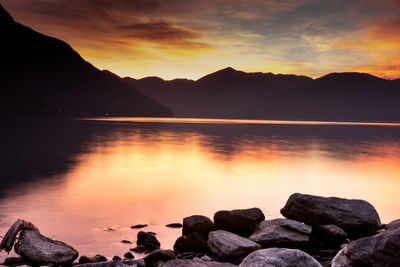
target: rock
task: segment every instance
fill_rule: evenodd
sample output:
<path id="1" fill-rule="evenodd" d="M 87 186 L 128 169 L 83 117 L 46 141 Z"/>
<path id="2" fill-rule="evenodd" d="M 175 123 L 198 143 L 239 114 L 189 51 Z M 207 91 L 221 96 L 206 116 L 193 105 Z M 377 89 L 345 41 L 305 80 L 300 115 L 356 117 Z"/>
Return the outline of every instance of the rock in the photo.
<path id="1" fill-rule="evenodd" d="M 198 232 L 197 232 L 179 237 L 175 242 L 174 246 L 174 250 L 175 254 L 179 254 L 185 252 L 202 252 L 206 250 L 207 248 L 207 243 L 204 239 L 202 234 Z"/>
<path id="2" fill-rule="evenodd" d="M 333 260 L 332 267 L 357 266 L 383 266 L 391 267 L 400 266 L 400 227 L 394 227 L 379 233 L 371 237 L 366 237 L 352 241 L 340 251 L 338 253 Z"/>
<path id="3" fill-rule="evenodd" d="M 238 209 L 230 211 L 225 210 L 219 211 L 214 215 L 214 221 L 216 228 L 220 230 L 224 230 L 246 237 L 252 234 L 256 228 L 259 222 L 260 222 L 266 219 L 262 211 L 258 208 L 253 208 L 249 209 Z"/>
<path id="4" fill-rule="evenodd" d="M 124 258 L 129 259 L 134 259 L 134 255 L 130 252 L 126 252 L 124 255 Z"/>
<path id="5" fill-rule="evenodd" d="M 121 242 L 125 244 L 132 244 L 132 242 L 128 240 L 122 240 Z"/>
<path id="6" fill-rule="evenodd" d="M 136 224 L 138 225 L 134 225 L 129 228 L 135 229 L 138 229 L 143 228 L 148 226 L 148 224 Z"/>
<path id="7" fill-rule="evenodd" d="M 93 263 L 79 264 L 73 266 L 75 267 L 145 267 L 143 260 L 125 260 L 123 261 L 111 261 L 103 262 Z"/>
<path id="8" fill-rule="evenodd" d="M 14 245 L 15 252 L 21 256 L 27 261 L 36 265 L 43 265 L 52 264 L 57 266 L 62 265 L 71 265 L 75 260 L 78 256 L 78 252 L 73 248 L 63 242 L 50 239 L 42 235 L 36 230 L 23 230 L 20 234 L 18 242 Z"/>
<path id="9" fill-rule="evenodd" d="M 171 224 L 167 224 L 166 227 L 173 228 L 182 228 L 183 225 L 180 223 L 169 223 Z"/>
<path id="10" fill-rule="evenodd" d="M 145 249 L 151 251 L 156 250 L 160 248 L 160 243 L 152 232 L 147 232 L 139 231 L 137 235 L 137 244 L 138 246 L 142 245 Z"/>
<path id="11" fill-rule="evenodd" d="M 386 229 L 390 229 L 399 228 L 400 226 L 400 219 L 393 221 L 386 225 L 385 228 Z"/>
<path id="12" fill-rule="evenodd" d="M 237 266 L 230 263 L 227 263 L 211 261 L 203 261 L 199 259 L 196 258 L 191 260 L 189 259 L 177 259 L 166 262 L 162 267 L 234 267 Z"/>
<path id="13" fill-rule="evenodd" d="M 6 258 L 3 264 L 6 266 L 16 266 L 27 265 L 27 263 L 23 258 L 19 257 L 8 257 L 10 258 Z"/>
<path id="14" fill-rule="evenodd" d="M 302 251 L 297 249 L 277 248 L 267 248 L 269 249 L 264 249 L 253 252 L 246 257 L 238 267 L 289 267 L 293 266 L 312 267 L 323 267 L 314 258 Z"/>
<path id="15" fill-rule="evenodd" d="M 197 257 L 198 258 L 202 257 L 203 255 L 204 257 L 204 253 L 187 252 L 182 252 L 184 253 L 176 254 L 175 253 L 175 258 L 178 259 L 192 259 Z"/>
<path id="16" fill-rule="evenodd" d="M 237 258 L 244 257 L 253 251 L 261 248 L 260 245 L 250 240 L 237 235 L 233 233 L 222 230 L 218 230 L 216 231 L 210 232 L 208 240 L 208 246 L 212 252 L 216 253 L 220 258 Z"/>
<path id="17" fill-rule="evenodd" d="M 117 256 L 115 256 L 111 259 L 114 261 L 121 261 L 122 260 L 121 257 L 120 257 L 116 255 Z"/>
<path id="18" fill-rule="evenodd" d="M 145 247 L 142 245 L 140 245 L 134 248 L 128 249 L 131 251 L 137 253 L 145 253 L 146 251 Z"/>
<path id="19" fill-rule="evenodd" d="M 281 214 L 287 218 L 303 222 L 310 225 L 332 224 L 344 229 L 351 239 L 355 239 L 366 236 L 370 236 L 374 234 L 381 228 L 381 224 L 379 216 L 374 207 L 369 203 L 363 200 L 355 200 L 333 197 L 326 198 L 326 197 L 315 196 L 296 193 L 290 196 L 284 208 L 281 209 Z"/>
<path id="20" fill-rule="evenodd" d="M 90 257 L 83 255 L 79 258 L 79 264 L 90 263 L 103 262 L 107 261 L 107 259 L 106 257 L 99 254 L 95 255 L 97 256 L 91 257 Z"/>
<path id="21" fill-rule="evenodd" d="M 146 266 L 154 266 L 158 263 L 156 262 L 166 262 L 175 259 L 175 253 L 171 250 L 157 250 L 153 252 L 145 257 L 144 259 Z"/>
<path id="22" fill-rule="evenodd" d="M 311 232 L 310 242 L 314 245 L 318 247 L 337 248 L 342 244 L 346 242 L 347 236 L 346 232 L 341 228 L 335 225 L 314 225 L 312 228 L 312 234 Z"/>
<path id="23" fill-rule="evenodd" d="M 259 244 L 264 248 L 273 247 L 300 248 L 304 247 L 308 243 L 312 228 L 309 226 L 299 222 L 292 220 L 280 218 L 278 219 L 262 221 L 258 226 L 254 233 L 249 237 L 249 239 Z"/>
<path id="24" fill-rule="evenodd" d="M 215 230 L 215 226 L 214 224 L 208 217 L 200 215 L 192 215 L 194 216 L 187 217 L 183 219 L 183 222 L 182 235 L 187 235 L 191 233 L 198 232 L 202 234 L 205 239 L 207 239 L 210 232 Z"/>

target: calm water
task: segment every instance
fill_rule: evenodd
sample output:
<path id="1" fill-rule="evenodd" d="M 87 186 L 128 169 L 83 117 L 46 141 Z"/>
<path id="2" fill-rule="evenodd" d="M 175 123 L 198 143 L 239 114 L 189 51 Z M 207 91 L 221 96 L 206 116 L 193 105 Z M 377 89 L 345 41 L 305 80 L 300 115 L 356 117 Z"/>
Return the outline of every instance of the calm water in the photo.
<path id="1" fill-rule="evenodd" d="M 6 140 L 11 152 L 2 161 L 7 174 L 18 176 L 3 183 L 0 205 L 0 231 L 2 235 L 18 217 L 33 222 L 45 235 L 71 244 L 82 254 L 92 256 L 99 253 L 111 258 L 114 254 L 121 256 L 133 246 L 120 243 L 123 238 L 136 242 L 137 231 L 128 227 L 140 223 L 148 223 L 147 231 L 156 231 L 163 248 L 171 248 L 182 230 L 165 228 L 165 224 L 181 221 L 184 216 L 199 214 L 210 216 L 221 209 L 260 207 L 268 218 L 276 218 L 290 194 L 297 192 L 328 196 L 366 199 L 375 206 L 384 223 L 400 217 L 400 130 L 399 124 L 366 124 L 352 123 L 253 121 L 195 119 L 159 119 L 123 118 L 78 121 L 62 126 L 47 123 L 43 126 L 19 131 L 16 141 Z M 18 164 L 8 163 L 14 159 L 18 160 Z M 1 259 L 7 255 L 1 252 Z"/>

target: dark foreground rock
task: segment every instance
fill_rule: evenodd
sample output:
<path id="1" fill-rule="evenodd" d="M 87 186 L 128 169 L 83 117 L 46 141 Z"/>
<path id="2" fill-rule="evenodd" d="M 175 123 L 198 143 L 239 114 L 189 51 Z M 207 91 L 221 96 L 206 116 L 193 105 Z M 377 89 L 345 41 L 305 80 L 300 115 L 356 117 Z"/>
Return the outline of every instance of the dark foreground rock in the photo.
<path id="1" fill-rule="evenodd" d="M 139 259 L 141 260 L 129 260 L 119 261 L 121 260 L 102 262 L 94 263 L 90 263 L 74 265 L 74 267 L 145 267 L 145 263 L 143 259 Z"/>
<path id="2" fill-rule="evenodd" d="M 184 218 L 183 220 L 182 235 L 187 235 L 191 233 L 198 232 L 202 234 L 205 239 L 207 239 L 210 232 L 215 230 L 215 226 L 214 224 L 208 217 L 200 215 L 194 215 Z"/>
<path id="3" fill-rule="evenodd" d="M 312 257 L 304 252 L 300 250 L 295 249 L 277 248 L 267 248 L 269 249 L 264 249 L 253 252 L 246 257 L 238 267 L 273 267 L 277 266 L 282 267 L 296 266 L 307 267 L 322 267 L 322 265 Z"/>
<path id="4" fill-rule="evenodd" d="M 162 267 L 234 267 L 237 266 L 230 263 L 219 262 L 211 261 L 203 261 L 199 259 L 196 258 L 192 260 L 188 259 L 178 259 L 169 261 L 165 263 Z"/>
<path id="5" fill-rule="evenodd" d="M 153 252 L 145 257 L 144 259 L 146 266 L 147 267 L 151 267 L 161 265 L 165 262 L 175 259 L 175 255 L 173 251 L 171 250 L 157 250 Z"/>
<path id="6" fill-rule="evenodd" d="M 149 232 L 139 231 L 137 235 L 137 246 L 142 246 L 145 250 L 150 251 L 156 250 L 160 248 L 161 244 L 160 243 L 153 232 Z"/>
<path id="7" fill-rule="evenodd" d="M 248 238 L 251 240 L 259 244 L 264 248 L 273 247 L 300 248 L 305 247 L 308 243 L 312 228 L 309 226 L 299 222 L 293 220 L 280 218 L 278 219 L 263 221 L 259 224 L 255 232 Z"/>
<path id="8" fill-rule="evenodd" d="M 211 251 L 218 255 L 221 259 L 237 258 L 241 258 L 246 256 L 250 253 L 262 247 L 260 245 L 246 238 L 240 236 L 233 233 L 222 230 L 218 230 L 216 231 L 210 232 L 207 244 Z"/>
<path id="9" fill-rule="evenodd" d="M 342 244 L 346 243 L 347 235 L 347 233 L 341 228 L 335 225 L 314 225 L 312 228 L 312 232 L 311 234 L 310 241 L 313 246 L 325 248 L 336 248 L 340 246 Z"/>
<path id="10" fill-rule="evenodd" d="M 108 260 L 107 259 L 105 256 L 98 254 L 93 257 L 89 257 L 84 255 L 79 258 L 79 264 L 90 263 L 104 262 Z"/>
<path id="11" fill-rule="evenodd" d="M 78 252 L 73 248 L 63 242 L 50 239 L 42 235 L 38 231 L 32 230 L 23 230 L 20 234 L 18 242 L 14 245 L 15 252 L 22 257 L 28 262 L 38 265 L 43 265 L 52 264 L 57 266 L 64 265 L 71 265 L 75 260 L 78 256 Z"/>
<path id="12" fill-rule="evenodd" d="M 207 243 L 204 239 L 202 234 L 198 232 L 196 232 L 183 236 L 179 237 L 175 242 L 174 246 L 174 250 L 175 254 L 180 254 L 184 252 L 202 252 L 206 251 L 207 247 Z"/>
<path id="13" fill-rule="evenodd" d="M 372 237 L 367 237 L 352 241 L 337 254 L 333 260 L 332 267 L 359 266 L 380 266 L 391 267 L 400 266 L 400 225 L 394 226 Z"/>
<path id="14" fill-rule="evenodd" d="M 379 216 L 374 207 L 369 203 L 363 200 L 355 200 L 333 197 L 324 197 L 308 195 L 296 193 L 290 196 L 284 208 L 281 209 L 281 214 L 287 218 L 303 222 L 312 225 L 331 224 L 336 225 L 344 229 L 351 239 L 356 239 L 361 237 L 370 236 L 376 233 L 381 228 L 381 224 Z"/>
<path id="15" fill-rule="evenodd" d="M 224 210 L 216 212 L 214 216 L 214 222 L 217 230 L 224 230 L 246 237 L 252 234 L 256 228 L 259 222 L 260 222 L 266 219 L 262 211 L 258 208 L 253 208 L 249 209 L 238 209 L 230 211 Z"/>

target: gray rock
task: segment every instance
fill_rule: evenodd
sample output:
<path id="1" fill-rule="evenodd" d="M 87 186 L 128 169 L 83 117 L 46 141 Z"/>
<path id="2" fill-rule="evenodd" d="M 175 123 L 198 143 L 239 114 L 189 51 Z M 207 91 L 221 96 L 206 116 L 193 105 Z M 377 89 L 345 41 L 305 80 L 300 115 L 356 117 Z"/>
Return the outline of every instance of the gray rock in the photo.
<path id="1" fill-rule="evenodd" d="M 300 250 L 295 249 L 277 248 L 269 248 L 256 251 L 248 255 L 242 262 L 238 267 L 293 267 L 297 266 L 306 267 L 322 267 L 321 264 L 312 257 L 306 253 Z"/>
<path id="2" fill-rule="evenodd" d="M 212 252 L 216 253 L 220 258 L 237 258 L 244 257 L 253 251 L 261 248 L 260 245 L 246 238 L 244 238 L 233 233 L 222 230 L 218 230 L 216 231 L 210 232 L 208 239 L 208 246 Z"/>
<path id="3" fill-rule="evenodd" d="M 202 234 L 198 232 L 197 232 L 189 234 L 180 237 L 176 240 L 173 248 L 175 253 L 178 254 L 185 252 L 202 252 L 206 250 L 207 248 L 207 243 L 204 239 Z"/>
<path id="4" fill-rule="evenodd" d="M 79 264 L 73 266 L 75 267 L 144 267 L 145 265 L 143 260 L 126 260 L 122 261 L 111 261 L 103 262 L 93 263 Z"/>
<path id="5" fill-rule="evenodd" d="M 214 224 L 208 217 L 200 215 L 195 215 L 184 218 L 183 220 L 182 235 L 187 235 L 191 233 L 198 232 L 202 234 L 205 239 L 207 239 L 208 235 L 210 232 L 215 230 L 215 226 Z"/>
<path id="6" fill-rule="evenodd" d="M 362 238 L 351 242 L 341 250 L 338 253 L 333 260 L 332 267 L 357 266 L 380 266 L 391 267 L 400 266 L 400 227 L 396 227 L 381 232 L 375 236 Z"/>
<path id="7" fill-rule="evenodd" d="M 251 240 L 259 244 L 264 248 L 273 247 L 301 248 L 308 243 L 312 228 L 309 226 L 299 222 L 292 220 L 280 218 L 278 219 L 262 221 L 258 226 L 255 232 L 248 238 Z"/>
<path id="8" fill-rule="evenodd" d="M 14 245 L 15 252 L 25 259 L 27 261 L 39 265 L 43 265 L 52 264 L 57 266 L 62 265 L 71 265 L 75 260 L 78 256 L 78 252 L 73 248 L 63 242 L 50 239 L 42 235 L 36 230 L 23 230 L 20 234 L 18 242 Z"/>
<path id="9" fill-rule="evenodd" d="M 281 213 L 284 217 L 306 223 L 311 225 L 330 224 L 336 225 L 344 229 L 351 239 L 356 239 L 361 237 L 370 236 L 376 233 L 381 228 L 381 224 L 379 216 L 374 207 L 369 203 L 363 200 L 355 200 L 333 197 L 326 198 L 326 197 L 315 196 L 296 193 L 290 196 L 284 208 L 281 209 Z"/>
<path id="10" fill-rule="evenodd" d="M 341 228 L 335 225 L 314 225 L 312 228 L 312 234 L 311 232 L 310 242 L 314 245 L 318 247 L 337 248 L 342 244 L 346 242 L 347 237 L 347 233 Z"/>
<path id="11" fill-rule="evenodd" d="M 178 259 L 169 261 L 165 263 L 162 267 L 234 267 L 237 266 L 230 263 L 227 263 L 211 261 L 203 261 L 197 258 L 196 258 L 192 260 L 188 259 Z"/>
<path id="12" fill-rule="evenodd" d="M 399 228 L 400 226 L 400 219 L 396 220 L 395 220 L 391 222 L 385 226 L 385 229 L 390 229 Z"/>
<path id="13" fill-rule="evenodd" d="M 253 208 L 249 209 L 238 209 L 230 211 L 225 210 L 219 211 L 214 215 L 214 221 L 216 228 L 220 230 L 225 230 L 237 234 L 241 236 L 247 237 L 253 233 L 257 226 L 259 222 L 260 222 L 266 219 L 262 211 L 258 208 Z"/>

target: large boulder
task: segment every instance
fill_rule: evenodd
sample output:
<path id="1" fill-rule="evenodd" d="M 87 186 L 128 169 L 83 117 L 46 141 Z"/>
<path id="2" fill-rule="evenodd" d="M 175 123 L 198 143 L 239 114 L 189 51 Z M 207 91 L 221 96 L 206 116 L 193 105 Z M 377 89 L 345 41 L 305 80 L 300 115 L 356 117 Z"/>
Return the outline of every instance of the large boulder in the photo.
<path id="1" fill-rule="evenodd" d="M 260 222 L 266 219 L 262 211 L 258 208 L 252 208 L 248 209 L 238 209 L 230 211 L 224 210 L 216 212 L 214 216 L 214 222 L 217 230 L 224 230 L 246 237 L 252 234 L 256 228 L 259 222 Z"/>
<path id="2" fill-rule="evenodd" d="M 333 260 L 332 267 L 359 266 L 380 266 L 391 267 L 400 266 L 400 227 L 395 227 L 384 231 L 372 237 L 367 237 L 352 241 L 341 250 L 338 253 Z"/>
<path id="3" fill-rule="evenodd" d="M 260 245 L 246 238 L 237 235 L 233 233 L 222 230 L 218 230 L 216 231 L 210 232 L 208 239 L 208 246 L 212 252 L 216 253 L 219 257 L 223 259 L 228 258 L 239 258 L 244 257 L 253 251 L 261 248 Z"/>
<path id="4" fill-rule="evenodd" d="M 187 235 L 191 233 L 198 232 L 202 234 L 205 239 L 207 239 L 208 235 L 210 232 L 215 230 L 215 226 L 214 224 L 208 217 L 200 215 L 192 215 L 194 216 L 185 217 L 183 220 L 182 235 Z"/>
<path id="5" fill-rule="evenodd" d="M 304 224 L 293 220 L 280 218 L 279 219 L 267 220 L 260 223 L 255 231 L 249 238 L 251 240 L 259 244 L 264 248 L 273 247 L 300 248 L 304 247 L 308 243 L 309 239 L 312 229 L 310 226 Z"/>
<path id="6" fill-rule="evenodd" d="M 185 252 L 202 252 L 206 250 L 207 248 L 207 243 L 204 239 L 202 234 L 198 232 L 197 232 L 179 237 L 175 242 L 174 246 L 174 250 L 175 254 L 179 254 Z"/>
<path id="7" fill-rule="evenodd" d="M 304 252 L 300 250 L 295 249 L 277 248 L 267 248 L 269 249 L 264 249 L 253 252 L 246 257 L 238 267 L 289 267 L 293 266 L 312 267 L 323 267 L 319 262 L 312 257 Z"/>
<path id="8" fill-rule="evenodd" d="M 310 238 L 310 242 L 315 246 L 319 247 L 332 248 L 336 248 L 340 246 L 342 244 L 346 243 L 347 235 L 347 233 L 341 228 L 335 225 L 316 225 L 312 226 L 312 232 Z"/>
<path id="9" fill-rule="evenodd" d="M 399 228 L 400 226 L 400 219 L 393 221 L 386 225 L 385 228 L 386 229 L 390 229 Z"/>
<path id="10" fill-rule="evenodd" d="M 348 234 L 351 239 L 356 239 L 361 237 L 370 236 L 376 233 L 381 228 L 381 224 L 379 216 L 374 207 L 369 203 L 363 200 L 357 200 L 332 197 L 323 197 L 296 193 L 290 196 L 285 206 L 281 209 L 281 213 L 284 217 L 306 223 L 312 225 L 331 224 L 339 226 Z"/>
<path id="11" fill-rule="evenodd" d="M 219 262 L 213 261 L 203 261 L 197 258 L 193 259 L 178 259 L 169 261 L 162 265 L 162 267 L 234 267 L 237 266 L 230 263 Z"/>
<path id="12" fill-rule="evenodd" d="M 78 256 L 78 252 L 73 248 L 63 242 L 50 239 L 40 234 L 39 231 L 33 230 L 23 230 L 20 234 L 18 242 L 14 245 L 15 252 L 23 258 L 28 262 L 34 265 L 46 265 L 51 264 L 57 266 L 72 265 L 72 264 Z"/>

